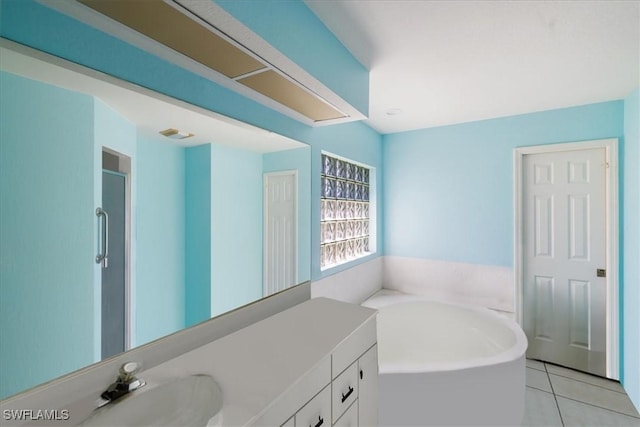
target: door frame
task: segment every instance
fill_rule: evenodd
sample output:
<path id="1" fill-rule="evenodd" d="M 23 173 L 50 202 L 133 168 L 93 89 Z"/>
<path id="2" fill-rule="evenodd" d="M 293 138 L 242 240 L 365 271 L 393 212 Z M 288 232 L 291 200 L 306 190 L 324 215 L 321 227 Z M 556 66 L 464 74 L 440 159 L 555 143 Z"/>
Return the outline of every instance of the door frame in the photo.
<path id="1" fill-rule="evenodd" d="M 514 195 L 514 267 L 515 301 L 516 318 L 519 324 L 523 327 L 523 273 L 524 269 L 523 226 L 523 201 L 523 159 L 525 155 L 547 153 L 582 150 L 601 148 L 605 149 L 605 161 L 607 165 L 605 177 L 606 207 L 605 215 L 606 219 L 606 267 L 607 271 L 606 284 L 607 305 L 606 310 L 606 356 L 607 360 L 606 373 L 608 378 L 619 379 L 619 265 L 619 205 L 618 182 L 618 138 L 605 139 L 553 144 L 518 147 L 514 148 L 513 161 Z"/>
<path id="2" fill-rule="evenodd" d="M 267 262 L 269 242 L 267 237 L 268 233 L 268 216 L 269 210 L 268 195 L 267 191 L 270 177 L 281 176 L 294 176 L 294 187 L 295 203 L 294 212 L 295 228 L 294 237 L 296 245 L 296 249 L 294 255 L 294 272 L 296 283 L 298 279 L 299 232 L 299 197 L 298 192 L 299 178 L 297 169 L 288 170 L 263 173 L 263 260 L 263 297 L 267 295 L 267 280 L 269 267 Z"/>

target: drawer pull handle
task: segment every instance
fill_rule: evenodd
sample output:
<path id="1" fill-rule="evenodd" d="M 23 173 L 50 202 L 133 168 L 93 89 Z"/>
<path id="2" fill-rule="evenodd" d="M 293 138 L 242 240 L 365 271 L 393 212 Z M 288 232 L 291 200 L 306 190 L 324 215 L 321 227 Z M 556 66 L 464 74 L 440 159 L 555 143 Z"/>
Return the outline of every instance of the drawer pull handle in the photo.
<path id="1" fill-rule="evenodd" d="M 361 368 L 360 373 L 360 379 L 363 379 L 363 371 Z"/>
<path id="2" fill-rule="evenodd" d="M 342 395 L 342 403 L 344 403 L 349 397 L 352 393 L 353 393 L 354 389 L 353 387 L 349 386 L 349 389 L 347 393 L 345 394 L 341 393 Z"/>
<path id="3" fill-rule="evenodd" d="M 314 427 L 320 427 L 323 423 L 324 422 L 323 417 L 322 419 L 320 415 L 319 417 L 319 420 L 315 425 Z M 312 427 L 311 425 L 308 427 Z"/>

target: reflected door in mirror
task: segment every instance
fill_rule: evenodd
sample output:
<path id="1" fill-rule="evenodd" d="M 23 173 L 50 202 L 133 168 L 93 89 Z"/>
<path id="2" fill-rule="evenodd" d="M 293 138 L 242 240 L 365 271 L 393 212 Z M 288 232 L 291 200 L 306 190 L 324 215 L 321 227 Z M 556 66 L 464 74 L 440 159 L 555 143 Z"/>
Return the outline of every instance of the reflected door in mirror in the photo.
<path id="1" fill-rule="evenodd" d="M 278 292 L 296 284 L 297 246 L 297 214 L 296 210 L 297 202 L 297 171 L 285 171 L 265 174 L 265 262 L 265 296 Z"/>
<path id="2" fill-rule="evenodd" d="M 125 309 L 126 241 L 125 237 L 126 211 L 126 176 L 120 173 L 107 170 L 104 170 L 102 176 L 102 194 L 103 210 L 108 214 L 108 231 L 106 251 L 107 257 L 102 264 L 102 304 L 101 308 L 102 328 L 101 340 L 102 346 L 102 359 L 118 354 L 125 350 Z"/>

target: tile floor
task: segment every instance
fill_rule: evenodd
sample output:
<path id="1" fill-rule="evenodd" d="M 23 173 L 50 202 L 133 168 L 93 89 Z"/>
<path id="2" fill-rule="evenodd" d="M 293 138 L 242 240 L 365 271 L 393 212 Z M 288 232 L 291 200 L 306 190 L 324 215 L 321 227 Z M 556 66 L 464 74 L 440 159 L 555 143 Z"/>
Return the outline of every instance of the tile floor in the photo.
<path id="1" fill-rule="evenodd" d="M 633 426 L 640 427 L 640 415 L 619 383 L 562 367 L 534 360 L 527 360 L 526 399 L 523 426 Z"/>

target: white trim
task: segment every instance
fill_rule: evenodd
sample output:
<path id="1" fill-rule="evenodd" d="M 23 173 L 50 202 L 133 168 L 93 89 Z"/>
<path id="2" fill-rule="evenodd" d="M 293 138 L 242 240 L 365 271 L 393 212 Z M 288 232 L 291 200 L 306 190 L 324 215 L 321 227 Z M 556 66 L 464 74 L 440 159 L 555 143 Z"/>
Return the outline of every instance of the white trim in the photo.
<path id="1" fill-rule="evenodd" d="M 525 155 L 532 154 L 604 148 L 606 161 L 609 166 L 606 170 L 606 249 L 607 257 L 606 264 L 607 274 L 606 341 L 607 377 L 619 380 L 619 280 L 618 276 L 619 262 L 619 235 L 618 220 L 619 216 L 618 189 L 618 138 L 606 139 L 567 143 L 519 147 L 514 148 L 513 169 L 514 193 L 514 263 L 515 301 L 516 319 L 521 326 L 523 319 L 523 231 L 522 227 L 523 203 L 523 192 L 522 162 Z"/>
<path id="2" fill-rule="evenodd" d="M 296 250 L 294 251 L 295 283 L 290 286 L 294 286 L 299 280 L 298 258 L 299 252 L 299 203 L 298 184 L 299 174 L 297 169 L 287 170 L 263 173 L 263 233 L 263 273 L 264 277 L 263 284 L 263 297 L 269 296 L 267 288 L 268 264 L 266 261 L 268 253 L 268 241 L 267 237 L 269 204 L 267 195 L 268 181 L 270 177 L 279 176 L 294 176 L 294 181 L 295 207 L 294 211 L 295 227 L 294 226 L 295 234 L 294 238 L 296 246 Z"/>

